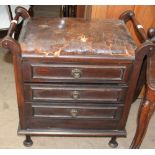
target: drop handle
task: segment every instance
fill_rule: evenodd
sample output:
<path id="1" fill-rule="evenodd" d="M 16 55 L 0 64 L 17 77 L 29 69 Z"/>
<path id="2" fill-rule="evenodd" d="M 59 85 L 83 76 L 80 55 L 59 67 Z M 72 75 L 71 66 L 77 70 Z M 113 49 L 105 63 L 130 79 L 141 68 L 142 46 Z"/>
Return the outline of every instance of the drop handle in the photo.
<path id="1" fill-rule="evenodd" d="M 81 77 L 82 73 L 82 71 L 80 69 L 76 68 L 72 70 L 71 73 L 73 77 L 73 78 L 77 79 Z"/>
<path id="2" fill-rule="evenodd" d="M 75 101 L 76 100 L 80 98 L 80 94 L 79 91 L 73 91 L 72 93 L 72 97 Z"/>
<path id="3" fill-rule="evenodd" d="M 76 109 L 71 109 L 70 112 L 71 116 L 75 118 L 77 116 L 78 112 L 78 110 Z"/>

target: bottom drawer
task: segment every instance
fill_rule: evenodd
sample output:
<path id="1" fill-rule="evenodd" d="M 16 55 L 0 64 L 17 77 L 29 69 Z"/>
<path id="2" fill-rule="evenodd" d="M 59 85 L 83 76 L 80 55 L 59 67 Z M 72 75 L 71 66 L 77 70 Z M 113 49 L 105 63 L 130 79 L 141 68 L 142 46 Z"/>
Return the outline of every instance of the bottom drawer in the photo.
<path id="1" fill-rule="evenodd" d="M 26 103 L 29 111 L 29 115 L 27 121 L 27 128 L 37 128 L 46 129 L 53 128 L 74 129 L 115 129 L 121 117 L 123 106 L 121 105 L 106 105 L 98 107 L 94 106 L 57 106 L 45 105 Z"/>
<path id="2" fill-rule="evenodd" d="M 42 106 L 34 105 L 36 106 L 32 106 L 33 110 L 33 117 L 40 117 L 49 118 L 71 118 L 78 119 L 76 118 L 87 119 L 119 119 L 120 115 L 120 111 L 121 111 L 120 107 L 116 106 L 110 107 L 109 106 L 105 107 L 93 107 L 87 106 L 83 107 L 79 106 L 71 106 L 67 107 L 59 106 Z"/>

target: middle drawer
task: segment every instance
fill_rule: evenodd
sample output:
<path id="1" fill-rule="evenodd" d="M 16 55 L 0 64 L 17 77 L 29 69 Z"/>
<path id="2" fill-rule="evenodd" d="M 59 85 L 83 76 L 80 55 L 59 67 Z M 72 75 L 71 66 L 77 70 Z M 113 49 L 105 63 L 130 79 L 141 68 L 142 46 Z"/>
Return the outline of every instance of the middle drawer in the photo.
<path id="1" fill-rule="evenodd" d="M 119 102 L 119 103 L 123 101 L 125 99 L 125 95 L 127 90 L 127 86 L 121 85 L 106 85 L 102 84 L 98 85 L 72 85 L 60 84 L 62 85 L 56 84 L 24 84 L 24 93 L 25 101 L 42 101 L 46 102 L 59 101 L 59 102 L 72 101 L 92 102 L 115 102 L 113 103 Z"/>

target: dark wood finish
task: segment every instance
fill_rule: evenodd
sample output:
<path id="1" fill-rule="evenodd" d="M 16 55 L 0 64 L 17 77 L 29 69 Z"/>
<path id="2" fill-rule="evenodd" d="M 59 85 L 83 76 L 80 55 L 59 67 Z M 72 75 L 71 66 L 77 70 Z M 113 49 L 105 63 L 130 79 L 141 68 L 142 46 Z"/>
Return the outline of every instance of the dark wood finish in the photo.
<path id="1" fill-rule="evenodd" d="M 26 20 L 21 33 L 19 40 L 21 47 L 22 57 L 30 58 L 39 57 L 45 58 L 62 59 L 72 57 L 75 59 L 81 57 L 82 59 L 90 57 L 93 59 L 96 57 L 101 58 L 103 62 L 103 57 L 111 59 L 129 59 L 134 60 L 134 54 L 136 47 L 123 21 L 119 20 L 107 20 L 101 21 L 95 20 L 91 21 L 82 19 L 72 18 L 55 18 L 51 20 L 50 18 L 31 18 L 33 19 Z"/>
<path id="2" fill-rule="evenodd" d="M 113 63 L 105 65 L 89 65 L 81 64 L 77 65 L 73 64 L 58 64 L 38 63 L 38 64 L 34 62 L 28 62 L 23 63 L 23 73 L 24 81 L 27 82 L 29 81 L 34 82 L 61 82 L 62 80 L 65 82 L 74 82 L 93 83 L 101 83 L 105 82 L 114 83 L 127 83 L 129 78 L 129 74 L 131 73 L 132 67 L 133 67 L 131 63 L 129 64 L 123 64 Z"/>
<path id="3" fill-rule="evenodd" d="M 62 4 L 60 13 L 62 17 L 76 17 L 77 7 L 76 5 L 63 5 Z"/>
<path id="4" fill-rule="evenodd" d="M 117 106 L 116 107 L 112 106 L 99 107 L 93 106 L 92 107 L 88 106 L 75 106 L 77 105 L 71 106 L 65 106 L 67 107 L 61 106 L 53 106 L 37 105 L 33 104 L 35 105 L 32 105 L 33 111 L 33 116 L 36 117 L 59 118 L 75 118 L 88 119 L 86 118 L 95 119 L 119 119 L 120 116 L 119 116 L 121 108 Z"/>
<path id="5" fill-rule="evenodd" d="M 98 130 L 112 130 L 116 129 L 122 110 L 123 105 L 110 105 L 98 106 L 94 105 L 94 106 L 90 105 L 90 104 L 86 106 L 82 105 L 79 106 L 74 104 L 75 105 L 69 106 L 68 105 L 58 106 L 56 102 L 55 106 L 44 103 L 28 103 L 27 101 L 26 105 L 27 113 L 27 117 L 26 128 L 29 129 L 56 129 L 54 128 L 67 130 L 75 129 L 80 130 L 85 129 L 89 130 L 87 129 L 93 130 L 91 129 Z M 100 123 L 100 125 L 97 124 Z"/>
<path id="6" fill-rule="evenodd" d="M 80 84 L 74 85 L 67 85 L 61 84 L 57 85 L 53 84 L 42 84 L 38 85 L 32 84 L 34 85 L 25 84 L 24 87 L 25 101 L 48 101 L 46 102 L 59 101 L 63 102 L 68 101 L 78 101 L 97 102 L 95 103 L 99 102 L 106 103 L 111 102 L 116 103 L 120 103 L 124 101 L 127 88 L 128 87 L 123 85 L 118 86 L 114 85 L 114 86 L 104 84 L 99 86 L 97 85 L 78 85 Z"/>
<path id="7" fill-rule="evenodd" d="M 77 5 L 76 12 L 76 17 L 79 18 L 84 18 L 85 12 L 85 5 Z"/>
<path id="8" fill-rule="evenodd" d="M 14 34 L 14 37 L 17 41 L 18 39 L 23 25 L 23 21 L 21 21 L 20 24 L 18 24 Z M 33 14 L 33 6 L 30 6 L 30 7 L 28 11 L 29 14 L 32 18 Z"/>
<path id="9" fill-rule="evenodd" d="M 149 39 L 150 37 L 151 41 L 155 43 L 155 28 L 149 28 L 148 30 L 148 34 L 147 32 Z"/>
<path id="10" fill-rule="evenodd" d="M 16 90 L 18 103 L 19 115 L 19 121 L 21 128 L 25 128 L 25 113 L 24 109 L 25 109 L 23 93 L 23 89 L 22 85 L 23 81 L 22 74 L 20 74 L 22 64 L 21 59 L 21 50 L 20 46 L 15 40 L 11 38 L 11 36 L 15 30 L 16 24 L 17 23 L 13 22 L 10 25 L 10 27 L 6 37 L 1 42 L 3 47 L 6 48 L 10 49 L 12 51 L 13 55 L 14 72 L 16 83 Z M 30 16 L 28 14 L 27 10 L 21 7 L 17 7 L 16 10 L 16 15 L 14 19 L 15 20 L 19 19 L 19 15 L 20 16 L 23 18 L 29 18 Z"/>
<path id="11" fill-rule="evenodd" d="M 134 27 L 136 29 L 135 33 L 136 32 L 139 34 L 137 35 L 140 41 L 144 42 L 148 39 L 145 33 L 143 26 L 139 23 L 135 17 L 135 15 L 133 11 L 129 10 L 127 11 L 125 11 L 122 15 L 121 13 L 120 19 L 124 20 L 124 22 L 128 22 L 130 19 L 134 24 L 133 23 Z"/>
<path id="12" fill-rule="evenodd" d="M 155 110 L 155 76 L 154 72 L 155 64 L 155 56 L 152 57 L 147 59 L 147 77 L 146 81 L 145 88 L 144 96 L 141 102 L 139 109 L 137 121 L 137 127 L 135 135 L 131 145 L 130 148 L 134 149 L 138 149 L 140 146 L 143 140 L 147 130 L 151 117 L 153 114 Z"/>
<path id="13" fill-rule="evenodd" d="M 30 135 L 26 135 L 26 138 L 23 143 L 25 145 L 23 146 L 29 147 L 33 145 L 33 141 L 31 139 Z"/>
<path id="14" fill-rule="evenodd" d="M 18 129 L 18 134 L 23 135 L 34 135 L 35 137 L 35 135 L 39 136 L 37 135 L 54 136 L 69 136 L 73 137 L 75 136 L 82 137 L 80 136 L 86 137 L 90 136 L 91 137 L 98 137 L 103 136 L 107 137 L 111 136 L 124 137 L 126 136 L 126 131 L 124 130 L 100 130 L 84 129 L 79 129 L 81 130 L 73 129 L 54 129 L 56 128 L 50 129 L 34 129 L 36 130 L 32 129 L 27 130 L 25 129 L 26 130 L 22 129 L 21 131 L 20 125 Z"/>
<path id="15" fill-rule="evenodd" d="M 142 29 L 142 33 L 140 29 L 139 33 L 141 37 L 141 39 L 145 40 L 143 44 L 139 47 L 136 49 L 135 53 L 136 55 L 134 65 L 133 71 L 131 77 L 129 84 L 129 88 L 127 94 L 125 102 L 126 103 L 125 106 L 122 117 L 122 122 L 120 124 L 121 127 L 125 125 L 127 118 L 131 104 L 134 98 L 134 96 L 136 89 L 136 85 L 137 87 L 139 77 L 143 62 L 146 57 L 150 57 L 152 56 L 155 49 L 155 46 L 151 41 L 147 40 L 146 34 L 145 34 L 143 30 Z M 131 20 L 131 14 L 129 13 L 133 11 L 128 11 L 124 13 L 120 16 L 120 19 L 124 20 L 126 23 L 130 18 Z M 133 24 L 135 25 L 138 23 L 133 20 Z"/>
<path id="16" fill-rule="evenodd" d="M 153 39 L 151 38 L 155 37 L 155 28 L 150 28 L 149 27 L 148 32 L 147 34 L 150 39 Z"/>
<path id="17" fill-rule="evenodd" d="M 141 69 L 139 78 L 137 84 L 134 96 L 133 101 L 134 103 L 136 99 L 142 95 L 139 95 L 143 93 L 141 92 L 144 90 L 142 90 L 144 86 L 146 79 L 146 73 L 147 61 L 147 57 L 145 57 L 143 61 L 143 63 Z"/>
<path id="18" fill-rule="evenodd" d="M 22 8 L 17 8 L 15 20 L 21 16 L 25 19 L 18 43 L 10 37 L 16 29 L 16 22 L 12 22 L 7 35 L 2 41 L 2 46 L 9 49 L 13 52 L 15 73 L 16 86 L 20 120 L 20 128 L 19 133 L 30 135 L 34 134 L 49 135 L 72 135 L 111 136 L 112 140 L 111 143 L 116 144 L 115 137 L 126 136 L 125 128 L 131 104 L 133 101 L 143 62 L 146 57 L 150 57 L 153 53 L 155 49 L 155 45 L 144 37 L 145 34 L 140 30 L 139 33 L 145 42 L 137 48 L 128 32 L 124 22 L 130 19 L 130 14 L 120 16 L 122 20 L 89 21 L 89 20 L 66 18 L 59 19 L 41 18 L 30 18 L 27 11 Z M 132 18 L 134 25 L 137 25 L 136 20 Z"/>
<path id="19" fill-rule="evenodd" d="M 109 146 L 113 148 L 115 148 L 119 145 L 118 144 L 116 140 L 116 137 L 114 135 L 114 138 L 113 136 L 109 142 Z"/>

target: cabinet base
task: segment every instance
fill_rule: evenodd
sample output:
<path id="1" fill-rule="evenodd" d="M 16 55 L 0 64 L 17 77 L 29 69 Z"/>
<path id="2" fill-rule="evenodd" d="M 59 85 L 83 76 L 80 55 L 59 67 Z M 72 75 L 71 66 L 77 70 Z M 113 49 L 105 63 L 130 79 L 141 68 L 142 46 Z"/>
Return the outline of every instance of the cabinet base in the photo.
<path id="1" fill-rule="evenodd" d="M 124 130 L 91 130 L 77 129 L 79 130 L 75 129 L 23 129 L 25 130 L 19 128 L 17 133 L 20 135 L 43 135 L 60 136 L 79 136 L 86 137 L 93 136 L 91 137 L 95 136 L 112 137 L 114 136 L 119 137 L 126 137 L 126 131 Z"/>

